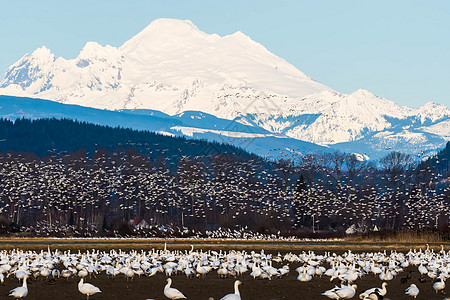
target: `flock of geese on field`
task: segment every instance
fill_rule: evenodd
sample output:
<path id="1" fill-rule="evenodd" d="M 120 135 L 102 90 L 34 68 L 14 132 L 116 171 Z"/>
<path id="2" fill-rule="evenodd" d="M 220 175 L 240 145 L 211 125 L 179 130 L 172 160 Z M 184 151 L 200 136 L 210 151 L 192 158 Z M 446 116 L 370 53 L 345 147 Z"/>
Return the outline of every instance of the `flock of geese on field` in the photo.
<path id="1" fill-rule="evenodd" d="M 85 282 L 91 276 L 103 273 L 110 277 L 122 276 L 129 280 L 136 276 L 152 277 L 159 272 L 165 273 L 168 281 L 162 293 L 169 299 L 187 299 L 182 292 L 172 287 L 172 276 L 183 274 L 189 278 L 198 277 L 202 278 L 214 272 L 221 278 L 229 277 L 250 276 L 254 279 L 270 279 L 286 277 L 290 272 L 290 264 L 301 265 L 294 270 L 298 273 L 297 281 L 307 282 L 316 276 L 327 276 L 330 281 L 339 280 L 341 284 L 320 294 L 331 299 L 351 299 L 356 295 L 357 281 L 365 276 L 377 276 L 383 282 L 380 287 L 371 288 L 359 294 L 359 299 L 373 300 L 386 299 L 388 282 L 397 276 L 403 276 L 400 283 L 406 283 L 411 277 L 411 268 L 420 272 L 419 282 L 425 282 L 429 278 L 436 281 L 433 285 L 436 295 L 445 294 L 445 281 L 450 275 L 450 251 L 445 251 L 443 246 L 440 251 L 415 249 L 405 253 L 394 251 L 355 253 L 348 251 L 341 255 L 328 252 L 317 254 L 312 251 L 297 253 L 273 254 L 251 251 L 212 251 L 194 250 L 192 245 L 190 251 L 168 251 L 165 245 L 164 250 L 138 251 L 125 252 L 120 250 L 101 251 L 97 250 L 81 252 L 41 250 L 40 252 L 18 250 L 0 251 L 0 280 L 2 285 L 7 278 L 12 277 L 22 281 L 22 285 L 10 291 L 9 295 L 18 300 L 28 296 L 27 278 L 47 278 L 45 279 L 79 277 L 78 290 L 87 297 L 101 292 L 100 288 Z M 225 296 L 220 300 L 241 300 L 239 288 L 241 281 L 235 280 L 234 292 Z M 415 298 L 421 293 L 417 285 L 411 283 L 404 293 L 410 297 Z"/>

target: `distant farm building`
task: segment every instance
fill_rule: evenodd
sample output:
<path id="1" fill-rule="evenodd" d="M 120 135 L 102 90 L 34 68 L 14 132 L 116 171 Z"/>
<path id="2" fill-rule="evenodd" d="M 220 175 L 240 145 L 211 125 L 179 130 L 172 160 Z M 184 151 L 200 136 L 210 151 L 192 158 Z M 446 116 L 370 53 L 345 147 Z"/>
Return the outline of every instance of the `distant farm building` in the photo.
<path id="1" fill-rule="evenodd" d="M 130 219 L 128 223 L 136 229 L 140 229 L 147 228 L 149 227 L 149 224 L 143 219 Z"/>

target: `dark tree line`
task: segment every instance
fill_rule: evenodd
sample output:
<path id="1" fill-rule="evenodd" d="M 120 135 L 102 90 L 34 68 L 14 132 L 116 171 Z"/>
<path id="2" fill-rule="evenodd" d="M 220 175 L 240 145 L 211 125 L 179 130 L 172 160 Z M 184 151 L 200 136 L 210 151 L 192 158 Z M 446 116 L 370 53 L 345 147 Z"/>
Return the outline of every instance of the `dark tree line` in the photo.
<path id="1" fill-rule="evenodd" d="M 183 137 L 173 137 L 146 131 L 141 131 L 124 128 L 114 128 L 66 119 L 39 119 L 35 120 L 23 119 L 18 119 L 14 121 L 0 118 L 0 152 L 26 152 L 33 153 L 38 156 L 46 156 L 51 153 L 74 152 L 82 149 L 91 155 L 98 149 L 106 149 L 113 151 L 118 148 L 132 148 L 156 160 L 161 154 L 167 160 L 177 161 L 179 156 L 202 156 L 226 153 L 248 159 L 258 157 L 239 148 L 226 144 L 214 142 L 208 142 L 201 140 L 187 139 Z"/>

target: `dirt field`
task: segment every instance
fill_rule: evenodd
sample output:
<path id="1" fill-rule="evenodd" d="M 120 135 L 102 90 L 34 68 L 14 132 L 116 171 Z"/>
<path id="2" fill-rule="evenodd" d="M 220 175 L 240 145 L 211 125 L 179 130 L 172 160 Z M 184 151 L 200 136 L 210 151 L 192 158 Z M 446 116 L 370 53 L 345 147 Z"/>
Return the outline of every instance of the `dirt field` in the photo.
<path id="1" fill-rule="evenodd" d="M 281 279 L 265 280 L 255 280 L 247 274 L 237 278 L 243 282 L 240 288 L 242 299 L 254 300 L 289 299 L 295 300 L 328 299 L 320 294 L 333 287 L 338 281 L 330 282 L 328 277 L 315 277 L 308 283 L 296 281 L 297 273 L 295 269 L 299 264 L 290 264 L 290 275 Z M 123 275 L 113 278 L 108 278 L 104 273 L 92 279 L 88 277 L 86 281 L 99 287 L 103 292 L 89 298 L 94 300 L 111 299 L 166 299 L 163 294 L 163 289 L 166 282 L 166 275 L 159 273 L 152 277 L 136 277 L 129 283 Z M 382 251 L 386 249 L 408 250 L 411 246 L 420 247 L 416 245 L 384 245 L 366 245 L 322 244 L 317 245 L 305 244 L 302 249 L 300 244 L 285 245 L 269 243 L 244 244 L 222 243 L 216 244 L 206 243 L 206 247 L 200 247 L 200 243 L 194 243 L 196 248 L 213 248 L 217 250 L 217 247 L 232 248 L 238 250 L 242 248 L 253 248 L 260 251 L 263 247 L 266 252 L 288 251 L 299 252 L 305 250 L 315 249 L 318 254 L 328 251 L 342 252 L 352 247 L 357 251 Z M 233 292 L 234 278 L 219 279 L 214 269 L 204 278 L 187 279 L 184 275 L 172 276 L 173 282 L 172 286 L 183 292 L 188 299 L 197 300 L 208 299 L 212 297 L 217 300 L 229 293 Z M 78 290 L 77 286 L 78 278 L 72 276 L 67 282 L 64 278 L 47 280 L 40 278 L 29 283 L 29 293 L 26 299 L 31 300 L 59 299 L 64 300 L 79 299 L 86 299 Z M 113 241 L 108 243 L 96 242 L 98 247 L 93 244 L 72 244 L 73 247 L 60 241 L 51 243 L 47 240 L 30 243 L 10 244 L 6 247 L 7 240 L 0 240 L 0 248 L 47 249 L 46 245 L 59 246 L 58 249 L 64 249 L 68 248 L 77 249 L 107 248 L 111 249 L 117 246 L 125 250 L 132 248 L 139 249 L 153 246 L 164 247 L 160 240 L 153 245 L 148 242 L 135 244 L 129 242 L 124 244 Z M 405 288 L 414 283 L 419 287 L 420 293 L 417 299 L 444 299 L 444 295 L 436 295 L 432 287 L 433 282 L 428 278 L 424 284 L 418 281 L 419 274 L 416 267 L 410 267 L 412 278 L 405 284 L 400 283 L 400 278 L 405 276 L 406 272 L 402 273 L 396 278 L 388 283 L 388 292 L 386 297 L 392 300 L 397 299 L 409 299 L 404 293 Z M 358 294 L 368 288 L 381 286 L 381 281 L 372 274 L 356 281 L 358 288 L 356 296 L 352 299 L 359 299 Z M 15 278 L 9 277 L 0 288 L 0 299 L 7 299 L 8 292 L 20 284 Z M 172 243 L 167 244 L 169 249 L 180 248 L 188 249 L 189 243 L 183 242 L 182 244 Z M 447 285 L 445 291 L 450 294 L 450 289 Z M 432 248 L 440 249 L 437 244 Z M 450 245 L 446 245 L 447 250 Z"/>
<path id="2" fill-rule="evenodd" d="M 316 299 L 329 299 L 319 294 L 333 287 L 337 281 L 330 283 L 328 277 L 314 277 L 312 281 L 305 283 L 296 280 L 297 273 L 292 269 L 290 275 L 282 279 L 266 280 L 255 280 L 247 275 L 238 277 L 243 283 L 240 287 L 242 299 L 281 299 L 303 299 L 307 300 Z M 123 275 L 115 278 L 108 278 L 103 274 L 95 278 L 85 280 L 99 287 L 103 293 L 89 297 L 94 300 L 111 299 L 166 299 L 163 294 L 163 289 L 167 279 L 164 274 L 160 273 L 152 277 L 136 277 L 129 283 Z M 234 278 L 224 279 L 219 279 L 216 273 L 212 272 L 204 278 L 187 279 L 184 275 L 173 276 L 173 286 L 181 291 L 190 299 L 207 299 L 212 296 L 216 300 L 233 291 Z M 29 283 L 29 293 L 26 299 L 60 299 L 64 300 L 85 299 L 82 294 L 78 292 L 77 286 L 78 278 L 73 277 L 68 280 L 63 279 L 53 280 L 39 280 Z M 443 295 L 436 296 L 430 279 L 425 283 L 418 283 L 419 273 L 415 270 L 407 284 L 401 284 L 399 279 L 405 275 L 403 274 L 389 282 L 387 297 L 391 299 L 408 299 L 403 290 L 411 283 L 415 283 L 420 289 L 419 299 L 444 299 Z M 357 281 L 358 288 L 357 295 L 366 289 L 377 286 L 381 286 L 381 282 L 376 276 L 368 276 Z M 6 299 L 9 291 L 19 285 L 18 280 L 10 278 L 0 288 L 0 299 Z M 450 292 L 450 288 L 446 288 L 446 292 Z M 353 299 L 359 299 L 356 295 Z"/>

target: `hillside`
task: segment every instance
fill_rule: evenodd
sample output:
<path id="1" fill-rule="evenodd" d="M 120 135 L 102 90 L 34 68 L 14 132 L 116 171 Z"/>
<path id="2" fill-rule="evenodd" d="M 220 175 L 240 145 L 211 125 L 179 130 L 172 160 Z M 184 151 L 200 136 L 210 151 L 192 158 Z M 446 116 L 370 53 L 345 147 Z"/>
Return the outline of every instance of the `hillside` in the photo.
<path id="1" fill-rule="evenodd" d="M 0 152 L 25 152 L 32 153 L 38 156 L 45 156 L 69 152 L 76 152 L 81 149 L 92 155 L 97 149 L 104 149 L 112 152 L 118 149 L 133 149 L 155 160 L 159 157 L 173 161 L 178 161 L 180 157 L 186 156 L 191 157 L 224 154 L 251 159 L 257 158 L 257 156 L 230 145 L 185 138 L 168 136 L 146 131 L 140 131 L 118 127 L 114 128 L 65 119 L 39 119 L 35 120 L 23 119 L 18 119 L 14 121 L 0 119 Z"/>
<path id="2" fill-rule="evenodd" d="M 154 132 L 165 135 L 185 137 L 189 139 L 201 139 L 217 143 L 225 143 L 242 148 L 251 153 L 271 159 L 276 160 L 289 153 L 304 154 L 310 152 L 327 152 L 331 149 L 291 138 L 281 134 L 274 134 L 262 128 L 243 124 L 236 121 L 223 119 L 205 113 L 192 111 L 171 116 L 159 111 L 149 110 L 131 110 L 111 111 L 58 103 L 46 100 L 0 95 L 0 117 L 14 121 L 19 118 L 35 119 L 50 118 L 76 120 L 106 126 L 127 128 Z"/>

